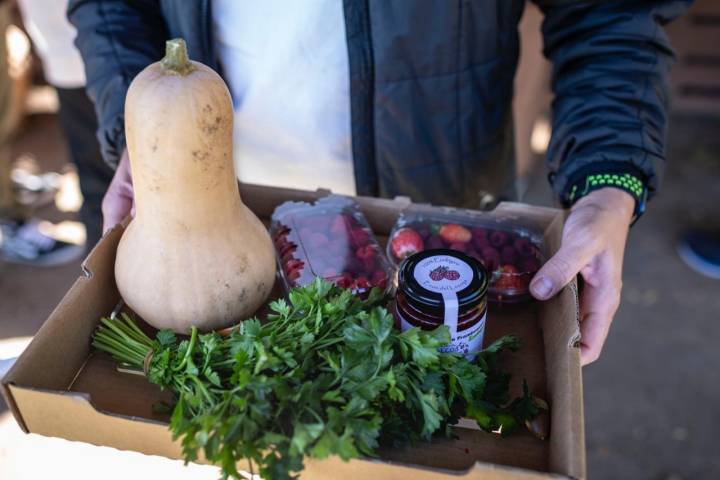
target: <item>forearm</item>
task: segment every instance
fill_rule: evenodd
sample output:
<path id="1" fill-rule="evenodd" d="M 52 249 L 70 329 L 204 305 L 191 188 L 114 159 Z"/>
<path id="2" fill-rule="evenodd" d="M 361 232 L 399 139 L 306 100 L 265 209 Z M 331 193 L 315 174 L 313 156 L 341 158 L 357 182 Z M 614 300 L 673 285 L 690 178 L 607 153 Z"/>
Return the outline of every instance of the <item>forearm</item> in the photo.
<path id="1" fill-rule="evenodd" d="M 125 147 L 124 124 L 124 101 L 130 82 L 145 67 L 161 58 L 167 34 L 158 3 L 154 0 L 71 0 L 68 9 L 68 18 L 77 30 L 76 45 L 80 51 L 85 64 L 88 94 L 95 104 L 99 127 L 98 135 L 104 160 L 115 168 Z"/>
<path id="2" fill-rule="evenodd" d="M 539 2 L 547 15 L 542 29 L 545 39 L 545 54 L 554 62 L 553 89 L 555 93 L 553 136 L 547 155 L 554 190 L 564 204 L 569 205 L 593 188 L 620 186 L 637 197 L 638 183 L 651 195 L 657 190 L 664 166 L 666 127 L 667 78 L 673 55 L 662 25 L 680 13 L 686 1 L 618 1 L 612 2 L 578 2 L 555 5 L 551 2 Z"/>

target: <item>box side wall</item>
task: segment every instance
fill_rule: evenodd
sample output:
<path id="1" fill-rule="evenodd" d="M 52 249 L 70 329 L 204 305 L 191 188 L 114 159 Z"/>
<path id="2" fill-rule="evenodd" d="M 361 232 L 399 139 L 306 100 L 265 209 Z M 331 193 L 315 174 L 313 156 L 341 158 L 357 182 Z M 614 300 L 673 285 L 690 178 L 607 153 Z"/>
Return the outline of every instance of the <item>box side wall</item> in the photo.
<path id="1" fill-rule="evenodd" d="M 547 373 L 547 384 L 551 409 L 550 453 L 549 466 L 551 471 L 565 474 L 575 478 L 585 478 L 586 472 L 582 386 L 579 349 L 577 345 L 580 337 L 579 328 L 579 304 L 577 292 L 577 285 L 574 280 L 555 297 L 541 304 L 540 313 L 540 323 L 543 333 Z M 560 211 L 549 225 L 545 233 L 545 246 L 550 254 L 559 248 L 564 220 L 564 214 Z M 554 432 L 563 432 L 561 435 Z"/>
<path id="2" fill-rule="evenodd" d="M 92 333 L 100 317 L 109 314 L 119 297 L 114 281 L 113 271 L 115 252 L 122 231 L 117 229 L 108 233 L 88 257 L 84 267 L 86 274 L 79 277 L 40 329 L 13 367 L 3 379 L 3 383 L 12 383 L 46 389 L 65 390 L 84 362 L 89 352 Z"/>

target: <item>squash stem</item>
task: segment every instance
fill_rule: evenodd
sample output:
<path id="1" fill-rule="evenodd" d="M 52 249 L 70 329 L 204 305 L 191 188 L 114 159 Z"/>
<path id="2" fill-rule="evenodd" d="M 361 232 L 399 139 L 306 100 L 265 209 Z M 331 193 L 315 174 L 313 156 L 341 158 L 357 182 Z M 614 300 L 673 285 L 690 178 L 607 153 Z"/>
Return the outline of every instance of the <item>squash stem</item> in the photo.
<path id="1" fill-rule="evenodd" d="M 166 52 L 165 56 L 160 62 L 163 70 L 166 74 L 184 76 L 192 72 L 195 68 L 190 61 L 188 56 L 186 42 L 181 38 L 178 38 L 166 41 Z"/>

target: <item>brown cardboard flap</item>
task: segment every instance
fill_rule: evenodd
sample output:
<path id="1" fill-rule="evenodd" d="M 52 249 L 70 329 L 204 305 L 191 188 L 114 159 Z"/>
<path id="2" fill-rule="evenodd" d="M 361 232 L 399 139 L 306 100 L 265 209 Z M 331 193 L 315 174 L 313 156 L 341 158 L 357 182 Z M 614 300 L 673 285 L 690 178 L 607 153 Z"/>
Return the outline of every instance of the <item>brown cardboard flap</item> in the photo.
<path id="1" fill-rule="evenodd" d="M 548 383 L 547 387 L 552 408 L 551 422 L 550 451 L 550 470 L 566 472 L 570 476 L 576 478 L 584 478 L 586 470 L 582 392 L 579 349 L 577 345 L 580 336 L 579 329 L 579 302 L 575 280 L 553 298 L 545 302 L 541 302 L 540 315 L 540 324 L 543 332 Z M 558 211 L 546 229 L 544 243 L 546 258 L 560 247 L 564 214 Z M 563 432 L 563 435 L 553 435 L 552 432 Z"/>

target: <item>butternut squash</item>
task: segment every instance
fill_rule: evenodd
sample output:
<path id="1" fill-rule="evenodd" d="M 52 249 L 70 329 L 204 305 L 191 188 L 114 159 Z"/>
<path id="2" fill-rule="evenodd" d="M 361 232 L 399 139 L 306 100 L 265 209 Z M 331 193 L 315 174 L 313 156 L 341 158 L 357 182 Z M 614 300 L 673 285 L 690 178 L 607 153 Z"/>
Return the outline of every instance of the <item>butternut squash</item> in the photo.
<path id="1" fill-rule="evenodd" d="M 224 82 L 213 70 L 200 63 L 189 60 L 184 40 L 167 41 L 166 57 L 146 68 L 131 82 L 125 105 L 125 129 L 135 195 L 136 214 L 121 238 L 115 264 L 115 276 L 118 288 L 125 302 L 146 321 L 157 328 L 169 328 L 180 333 L 187 333 L 192 325 L 204 330 L 223 328 L 249 316 L 264 302 L 272 288 L 275 276 L 274 250 L 268 233 L 262 223 L 241 201 L 232 158 L 232 135 L 233 113 L 230 95 Z"/>

